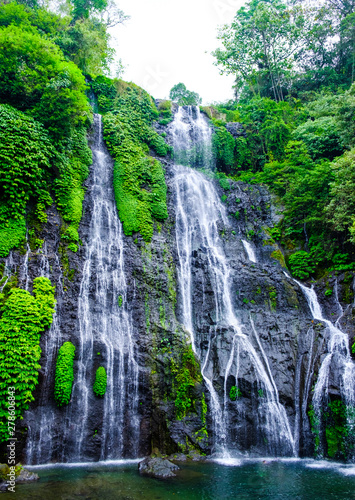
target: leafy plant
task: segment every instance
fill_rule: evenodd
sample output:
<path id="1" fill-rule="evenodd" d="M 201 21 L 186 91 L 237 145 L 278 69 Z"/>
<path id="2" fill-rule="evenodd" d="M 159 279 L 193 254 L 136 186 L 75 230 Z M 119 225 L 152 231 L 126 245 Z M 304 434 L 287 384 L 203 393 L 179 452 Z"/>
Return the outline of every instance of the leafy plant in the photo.
<path id="1" fill-rule="evenodd" d="M 242 396 L 242 393 L 239 387 L 233 386 L 232 386 L 229 393 L 229 398 L 230 396 L 231 401 L 235 401 L 238 398 Z"/>
<path id="2" fill-rule="evenodd" d="M 106 371 L 104 367 L 100 366 L 97 370 L 96 372 L 95 381 L 93 386 L 93 390 L 96 396 L 100 397 L 104 396 L 106 392 L 107 380 L 107 376 Z"/>
<path id="3" fill-rule="evenodd" d="M 289 259 L 289 266 L 292 273 L 296 278 L 303 280 L 308 278 L 313 272 L 315 268 L 315 264 L 310 254 L 304 251 L 298 251 L 291 255 Z"/>
<path id="4" fill-rule="evenodd" d="M 59 406 L 67 405 L 70 401 L 74 379 L 74 372 L 73 370 L 75 353 L 76 347 L 70 342 L 65 342 L 60 348 L 58 354 L 56 365 L 54 395 L 57 405 Z"/>
<path id="5" fill-rule="evenodd" d="M 8 417 L 7 405 L 8 389 L 13 386 L 16 400 L 15 411 L 16 418 L 21 418 L 24 411 L 28 409 L 30 403 L 34 401 L 33 392 L 38 382 L 39 361 L 41 356 L 40 339 L 41 333 L 51 325 L 53 316 L 55 303 L 54 294 L 54 288 L 46 277 L 34 278 L 33 285 L 33 296 L 26 290 L 14 288 L 10 291 L 9 296 L 2 308 L 2 314 L 0 322 L 0 442 L 8 439 L 7 417 Z"/>

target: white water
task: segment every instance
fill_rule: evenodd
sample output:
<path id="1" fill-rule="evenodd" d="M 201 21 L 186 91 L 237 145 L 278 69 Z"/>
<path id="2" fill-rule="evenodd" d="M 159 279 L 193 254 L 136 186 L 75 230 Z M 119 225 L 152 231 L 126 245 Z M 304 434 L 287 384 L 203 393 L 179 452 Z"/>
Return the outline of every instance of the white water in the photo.
<path id="1" fill-rule="evenodd" d="M 90 415 L 92 411 L 94 370 L 98 365 L 103 365 L 107 373 L 107 387 L 103 402 L 104 407 L 102 427 L 99 431 L 101 442 L 101 459 L 116 459 L 126 456 L 137 457 L 139 436 L 138 401 L 138 366 L 135 359 L 135 348 L 132 336 L 131 319 L 127 299 L 127 286 L 124 269 L 124 249 L 122 225 L 118 217 L 114 196 L 112 178 L 112 161 L 103 143 L 101 125 L 101 116 L 95 114 L 95 122 L 97 141 L 93 149 L 93 177 L 90 189 L 92 202 L 90 227 L 86 246 L 84 266 L 78 301 L 78 330 L 79 342 L 76 353 L 77 372 L 73 388 L 72 399 L 67 412 L 68 425 L 64 439 L 69 445 L 69 450 L 64 447 L 62 461 L 80 461 L 88 455 L 87 445 L 96 430 L 90 426 Z M 124 443 L 130 445 L 124 451 Z M 118 305 L 122 297 L 122 306 Z"/>
<path id="2" fill-rule="evenodd" d="M 61 340 L 59 303 L 61 302 L 63 296 L 62 279 L 63 279 L 61 266 L 58 256 L 54 254 L 54 264 L 51 272 L 47 244 L 45 241 L 43 248 L 40 252 L 40 257 L 39 276 L 45 277 L 51 279 L 51 274 L 56 272 L 58 276 L 58 281 L 56 285 L 56 303 L 53 321 L 49 330 L 44 336 L 44 343 L 45 363 L 42 367 L 43 375 L 43 382 L 40 396 L 37 408 L 32 412 L 28 429 L 28 436 L 26 442 L 26 463 L 30 464 L 45 463 L 50 462 L 53 458 L 54 448 L 54 437 L 58 430 L 57 412 L 54 406 L 48 406 L 48 397 L 53 387 L 54 381 L 54 371 L 56 356 Z"/>
<path id="3" fill-rule="evenodd" d="M 321 321 L 327 325 L 329 336 L 327 348 L 327 353 L 323 359 L 319 370 L 316 384 L 313 391 L 312 404 L 316 418 L 320 423 L 322 407 L 328 403 L 329 393 L 329 381 L 332 370 L 332 364 L 336 363 L 337 370 L 340 374 L 339 387 L 341 398 L 348 408 L 347 415 L 347 424 L 352 427 L 355 425 L 353 409 L 355 405 L 355 365 L 351 357 L 349 347 L 349 339 L 348 335 L 340 330 L 340 320 L 344 313 L 342 308 L 338 299 L 338 292 L 336 288 L 336 298 L 339 308 L 340 315 L 334 324 L 323 316 L 322 310 L 315 291 L 313 288 L 309 288 L 296 280 L 290 277 L 285 273 L 286 276 L 296 282 L 303 292 L 309 305 L 314 320 Z M 313 370 L 312 362 L 310 356 L 306 379 L 305 392 L 302 407 L 302 418 L 306 419 L 307 402 Z M 314 339 L 314 334 L 312 328 L 312 338 L 310 348 L 312 347 Z"/>
<path id="4" fill-rule="evenodd" d="M 257 262 L 256 257 L 254 250 L 252 246 L 248 241 L 244 240 L 242 240 L 243 245 L 245 249 L 249 259 L 251 262 L 255 263 Z"/>
<path id="5" fill-rule="evenodd" d="M 319 320 L 326 324 L 329 331 L 328 352 L 323 361 L 320 368 L 316 385 L 314 390 L 313 401 L 314 408 L 320 407 L 322 400 L 328 393 L 328 384 L 332 360 L 336 357 L 337 364 L 341 366 L 341 371 L 342 383 L 340 389 L 342 397 L 346 405 L 355 406 L 355 366 L 350 355 L 349 344 L 349 339 L 348 335 L 344 333 L 336 326 L 324 317 L 316 294 L 313 288 L 308 288 L 301 283 L 297 282 L 306 297 L 314 319 Z"/>
<path id="6" fill-rule="evenodd" d="M 214 163 L 211 145 L 212 141 L 212 130 L 201 113 L 199 108 L 194 106 L 184 106 L 179 108 L 174 118 L 174 123 L 171 128 L 171 132 L 174 146 L 174 159 L 176 163 L 187 166 L 192 166 L 207 169 L 212 168 Z"/>
<path id="7" fill-rule="evenodd" d="M 243 332 L 243 327 L 234 312 L 230 287 L 231 269 L 226 258 L 220 234 L 220 230 L 228 225 L 225 209 L 221 202 L 212 182 L 200 173 L 185 166 L 174 165 L 174 187 L 176 195 L 176 237 L 179 260 L 178 277 L 181 292 L 183 324 L 190 333 L 193 350 L 201 360 L 203 378 L 210 393 L 210 408 L 213 426 L 215 452 L 226 459 L 230 456 L 230 441 L 228 435 L 228 413 L 226 381 L 233 366 L 237 366 L 235 379 L 238 380 L 238 370 L 240 357 L 248 358 L 255 372 L 258 386 L 263 393 L 258 409 L 260 432 L 265 436 L 269 452 L 273 454 L 294 454 L 294 445 L 285 410 L 279 402 L 278 393 L 269 366 L 253 324 L 248 334 L 253 333 L 258 348 L 262 353 L 262 360 L 258 355 L 248 335 Z M 208 349 L 202 348 L 195 332 L 192 294 L 193 284 L 192 256 L 196 250 L 205 256 L 215 299 L 215 330 L 209 331 Z M 171 132 L 174 143 L 174 148 L 178 153 L 175 158 L 183 158 L 184 139 L 186 149 L 191 150 L 191 135 L 201 141 L 205 141 L 201 149 L 205 151 L 211 150 L 211 137 L 204 133 L 206 122 L 199 113 L 194 114 L 191 109 L 180 108 L 171 127 Z M 221 325 L 233 333 L 229 358 L 225 368 L 223 406 L 213 384 L 214 373 L 211 351 L 217 336 L 217 329 Z M 252 248 L 246 247 L 250 260 L 257 262 Z M 197 130 L 191 134 L 191 129 Z"/>

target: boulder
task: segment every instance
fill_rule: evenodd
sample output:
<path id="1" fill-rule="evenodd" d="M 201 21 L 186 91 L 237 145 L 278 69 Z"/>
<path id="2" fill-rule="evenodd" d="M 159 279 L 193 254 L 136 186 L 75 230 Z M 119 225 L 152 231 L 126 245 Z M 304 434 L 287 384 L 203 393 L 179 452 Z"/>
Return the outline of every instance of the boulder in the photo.
<path id="1" fill-rule="evenodd" d="M 179 467 L 168 460 L 163 458 L 157 457 L 148 457 L 138 464 L 138 469 L 140 474 L 143 475 L 156 478 L 161 478 L 163 479 L 177 476 L 173 471 L 179 470 Z"/>

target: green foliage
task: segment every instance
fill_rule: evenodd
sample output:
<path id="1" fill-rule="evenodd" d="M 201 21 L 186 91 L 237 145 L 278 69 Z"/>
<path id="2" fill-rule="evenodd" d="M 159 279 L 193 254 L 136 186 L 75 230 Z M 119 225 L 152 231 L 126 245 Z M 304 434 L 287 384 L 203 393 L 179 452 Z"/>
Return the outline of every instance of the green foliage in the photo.
<path id="1" fill-rule="evenodd" d="M 65 342 L 60 348 L 58 354 L 56 365 L 54 396 L 58 407 L 66 405 L 70 402 L 72 387 L 74 380 L 74 376 L 73 367 L 76 347 L 70 342 Z"/>
<path id="2" fill-rule="evenodd" d="M 0 30 L 0 102 L 7 103 L 21 110 L 29 110 L 35 118 L 43 124 L 54 138 L 59 139 L 69 136 L 72 128 L 81 124 L 87 124 L 91 116 L 91 111 L 85 95 L 85 80 L 79 69 L 71 61 L 66 61 L 56 45 L 38 34 L 23 30 L 19 27 L 11 25 Z"/>
<path id="3" fill-rule="evenodd" d="M 201 104 L 202 100 L 198 93 L 187 90 L 186 86 L 182 82 L 173 87 L 170 91 L 169 96 L 172 101 L 177 102 L 178 106 L 191 105 L 197 105 Z"/>
<path id="4" fill-rule="evenodd" d="M 187 415 L 187 414 L 194 406 L 194 399 L 193 390 L 196 382 L 201 381 L 201 376 L 198 363 L 192 350 L 191 345 L 182 354 L 180 363 L 179 364 L 173 359 L 171 359 L 171 372 L 174 376 L 175 383 L 174 396 L 176 418 L 180 420 Z"/>
<path id="5" fill-rule="evenodd" d="M 230 396 L 231 401 L 235 401 L 238 398 L 242 396 L 242 393 L 239 387 L 233 386 L 232 386 L 229 393 L 229 398 Z"/>
<path id="6" fill-rule="evenodd" d="M 51 163 L 55 154 L 53 147 L 44 128 L 36 121 L 8 105 L 0 105 L 0 255 L 4 257 L 8 255 L 9 250 L 21 243 L 26 234 L 25 219 L 27 205 L 31 200 L 46 201 L 51 200 L 47 188 L 50 178 Z M 41 203 L 42 208 L 46 205 Z"/>
<path id="7" fill-rule="evenodd" d="M 308 278 L 313 273 L 315 268 L 315 264 L 310 254 L 304 251 L 298 251 L 291 255 L 289 259 L 289 266 L 292 273 L 295 277 L 304 280 Z"/>
<path id="8" fill-rule="evenodd" d="M 163 220 L 167 218 L 166 194 L 167 190 L 163 170 L 159 161 L 152 157 L 147 155 L 147 146 L 151 147 L 160 156 L 164 156 L 168 153 L 169 149 L 163 138 L 156 133 L 151 127 L 152 120 L 157 118 L 158 113 L 150 96 L 140 88 L 134 86 L 130 87 L 120 81 L 116 81 L 116 85 L 122 92 L 113 101 L 113 111 L 106 114 L 103 119 L 104 129 L 104 134 L 109 150 L 115 159 L 114 174 L 114 185 L 116 200 L 120 218 L 126 235 L 131 235 L 135 232 L 140 232 L 145 241 L 150 241 L 153 234 L 154 219 Z"/>
<path id="9" fill-rule="evenodd" d="M 330 458 L 334 458 L 337 454 L 339 458 L 345 458 L 345 443 L 344 438 L 347 436 L 348 432 L 346 421 L 346 406 L 341 400 L 336 400 L 328 403 L 328 408 L 324 413 L 326 428 L 327 453 Z"/>
<path id="10" fill-rule="evenodd" d="M 235 142 L 233 136 L 228 132 L 226 128 L 222 126 L 223 127 L 217 127 L 213 136 L 213 148 L 214 154 L 216 158 L 216 165 L 218 170 L 225 172 L 230 172 L 234 164 L 234 158 Z"/>
<path id="11" fill-rule="evenodd" d="M 339 133 L 337 129 L 336 119 L 332 116 L 323 116 L 313 120 L 309 120 L 297 127 L 293 132 L 293 139 L 304 142 L 312 159 L 327 158 L 331 160 L 343 153 L 343 148 L 341 144 Z"/>
<path id="12" fill-rule="evenodd" d="M 277 305 L 277 292 L 275 287 L 271 286 L 269 288 L 269 295 L 271 306 L 271 308 L 275 310 Z"/>
<path id="13" fill-rule="evenodd" d="M 93 386 L 93 390 L 96 396 L 100 397 L 104 397 L 104 396 L 106 392 L 107 380 L 107 376 L 106 371 L 104 367 L 100 366 L 97 370 L 96 372 L 95 381 Z"/>
<path id="14" fill-rule="evenodd" d="M 123 298 L 121 294 L 118 298 L 118 303 L 119 307 L 122 307 L 123 303 Z"/>
<path id="15" fill-rule="evenodd" d="M 8 440 L 7 425 L 7 401 L 8 391 L 10 387 L 14 388 L 16 404 L 15 415 L 19 419 L 34 399 L 32 394 L 38 382 L 39 361 L 41 356 L 40 341 L 41 332 L 48 328 L 52 322 L 55 302 L 54 297 L 54 289 L 47 278 L 35 278 L 33 285 L 33 295 L 22 289 L 14 288 L 10 291 L 9 296 L 2 308 L 2 314 L 0 322 L 0 441 Z"/>
<path id="16" fill-rule="evenodd" d="M 327 289 L 325 292 L 325 296 L 330 297 L 328 296 L 332 296 L 333 292 L 331 289 Z"/>
<path id="17" fill-rule="evenodd" d="M 229 180 L 224 172 L 218 172 L 217 174 L 216 172 L 216 177 L 219 181 L 219 183 L 222 189 L 226 190 L 224 191 L 228 191 L 231 189 Z"/>
<path id="18" fill-rule="evenodd" d="M 336 159 L 331 165 L 334 181 L 330 183 L 332 199 L 326 209 L 328 220 L 332 227 L 335 231 L 345 233 L 346 238 L 355 243 L 355 238 L 351 230 L 355 220 L 355 148 Z"/>
<path id="19" fill-rule="evenodd" d="M 164 125 L 168 125 L 173 119 L 172 106 L 172 102 L 169 100 L 164 100 L 159 102 L 158 106 L 158 110 L 160 114 L 159 124 Z"/>
<path id="20" fill-rule="evenodd" d="M 73 242 L 78 241 L 76 232 L 78 228 L 82 215 L 82 205 L 84 198 L 84 189 L 82 184 L 87 177 L 89 172 L 88 168 L 92 161 L 92 154 L 87 142 L 86 131 L 84 127 L 79 127 L 74 130 L 69 138 L 62 143 L 63 153 L 58 156 L 58 161 L 56 164 L 59 174 L 54 182 L 54 188 L 56 195 L 57 204 L 64 220 L 72 225 L 64 233 L 64 239 L 70 240 Z"/>

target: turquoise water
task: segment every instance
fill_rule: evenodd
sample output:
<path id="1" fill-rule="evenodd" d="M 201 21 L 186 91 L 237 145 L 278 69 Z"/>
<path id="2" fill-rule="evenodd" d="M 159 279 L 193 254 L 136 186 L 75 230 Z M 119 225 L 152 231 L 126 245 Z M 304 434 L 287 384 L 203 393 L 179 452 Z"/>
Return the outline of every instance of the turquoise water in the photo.
<path id="1" fill-rule="evenodd" d="M 221 465 L 214 462 L 181 464 L 181 470 L 178 477 L 170 480 L 158 480 L 139 476 L 136 463 L 85 465 L 66 467 L 32 468 L 41 477 L 37 483 L 16 486 L 16 493 L 7 493 L 15 499 L 28 500 L 185 500 L 267 500 L 301 500 L 355 499 L 355 466 L 341 466 L 327 462 L 303 461 L 271 461 L 267 460 L 235 462 L 231 466 Z"/>

